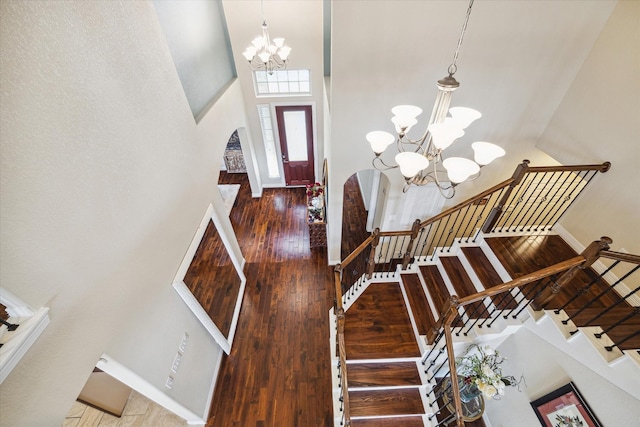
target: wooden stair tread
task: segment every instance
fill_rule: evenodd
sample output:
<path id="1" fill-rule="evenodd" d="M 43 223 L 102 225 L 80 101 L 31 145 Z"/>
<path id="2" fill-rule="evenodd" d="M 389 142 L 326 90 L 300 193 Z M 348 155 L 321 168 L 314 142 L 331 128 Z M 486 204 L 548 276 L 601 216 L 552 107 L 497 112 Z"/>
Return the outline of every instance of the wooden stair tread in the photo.
<path id="1" fill-rule="evenodd" d="M 462 251 L 468 261 L 485 289 L 489 289 L 503 283 L 503 281 L 483 251 L 480 247 L 463 247 Z M 518 305 L 514 297 L 510 293 L 492 297 L 492 301 L 497 308 L 501 310 L 510 310 L 516 308 Z"/>
<path id="2" fill-rule="evenodd" d="M 345 313 L 345 346 L 348 359 L 376 359 L 387 358 L 420 357 L 420 352 L 401 291 L 399 283 L 372 283 Z"/>
<path id="3" fill-rule="evenodd" d="M 617 347 L 621 350 L 635 350 L 640 349 L 640 335 L 636 335 L 627 340 L 624 340 L 631 336 L 639 331 L 638 325 L 621 325 L 609 331 L 605 334 L 615 343 L 617 343 Z"/>
<path id="4" fill-rule="evenodd" d="M 424 280 L 430 295 L 438 311 L 437 315 L 438 319 L 440 315 L 449 304 L 449 292 L 436 265 L 424 265 L 419 267 L 420 272 Z"/>
<path id="5" fill-rule="evenodd" d="M 417 386 L 421 385 L 421 379 L 415 362 L 392 362 L 388 363 L 367 363 L 347 364 L 348 387 L 372 387 L 395 386 Z"/>
<path id="6" fill-rule="evenodd" d="M 350 411 L 351 417 L 397 415 L 411 415 L 424 414 L 424 409 L 419 389 L 417 388 L 405 388 L 401 389 L 369 390 L 350 390 L 349 395 Z"/>
<path id="7" fill-rule="evenodd" d="M 634 308 L 620 304 L 601 316 L 598 316 L 603 312 L 603 308 L 586 308 L 582 309 L 576 308 L 567 308 L 565 311 L 576 326 L 601 326 L 603 329 L 614 324 L 628 315 L 634 312 Z M 624 325 L 640 325 L 640 314 L 633 316 L 622 323 Z M 597 315 L 598 317 L 594 320 L 593 320 Z"/>
<path id="8" fill-rule="evenodd" d="M 440 257 L 441 262 L 449 279 L 450 279 L 458 297 L 464 297 L 474 294 L 478 292 L 465 270 L 459 258 L 454 256 L 448 257 Z M 464 306 L 464 309 L 467 315 L 471 318 L 485 318 L 489 317 L 488 310 L 486 310 L 484 304 L 478 302 Z"/>
<path id="9" fill-rule="evenodd" d="M 532 236 L 498 237 L 485 238 L 486 242 L 509 274 L 514 279 L 576 256 L 577 254 L 560 236 L 554 235 Z M 559 308 L 567 302 L 575 295 L 579 294 L 579 290 L 589 284 L 598 275 L 590 268 L 578 272 L 570 283 L 564 286 L 560 292 L 550 303 L 546 308 Z M 609 287 L 603 280 L 591 286 L 588 292 L 580 295 L 571 303 L 571 307 L 584 307 L 601 292 Z M 615 292 L 608 292 L 599 300 L 595 302 L 595 307 L 606 307 L 621 299 Z"/>
<path id="10" fill-rule="evenodd" d="M 433 343 L 435 336 L 434 328 L 436 324 L 435 319 L 421 283 L 418 274 L 401 274 L 401 279 L 404 285 L 409 302 L 410 307 L 414 318 L 419 335 L 425 335 L 429 344 Z"/>
<path id="11" fill-rule="evenodd" d="M 403 427 L 425 427 L 421 416 L 411 416 L 409 417 L 397 417 L 383 418 L 361 419 L 356 419 L 351 421 L 351 427 L 396 427 L 400 425 Z"/>

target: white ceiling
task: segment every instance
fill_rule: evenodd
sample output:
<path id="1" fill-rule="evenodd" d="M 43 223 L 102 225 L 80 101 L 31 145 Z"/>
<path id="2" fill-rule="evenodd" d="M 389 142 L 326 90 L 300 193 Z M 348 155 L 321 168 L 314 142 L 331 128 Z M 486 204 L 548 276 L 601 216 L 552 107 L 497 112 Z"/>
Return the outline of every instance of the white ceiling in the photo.
<path id="1" fill-rule="evenodd" d="M 479 109 L 484 116 L 467 129 L 467 135 L 458 143 L 457 154 L 471 156 L 469 142 L 485 139 L 503 146 L 509 153 L 504 162 L 505 174 L 509 175 L 517 163 L 534 147 L 600 33 L 617 2 L 611 1 L 475 0 L 458 63 L 457 79 L 462 84 L 453 97 L 452 105 L 463 105 Z M 415 104 L 425 110 L 417 127 L 421 133 L 432 108 L 436 92 L 435 82 L 444 76 L 453 56 L 468 5 L 467 1 L 374 0 L 334 0 L 332 4 L 331 117 L 330 158 L 342 181 L 358 170 L 370 168 L 371 155 L 364 136 L 370 130 L 392 130 L 390 108 L 398 104 Z M 310 67 L 316 77 L 322 76 L 322 0 L 264 0 L 264 9 L 272 36 L 284 36 L 292 49 L 290 68 Z M 224 0 L 224 5 L 239 76 L 245 88 L 253 87 L 240 53 L 258 32 L 261 19 L 259 1 Z M 321 93 L 313 92 L 317 105 L 322 105 Z"/>

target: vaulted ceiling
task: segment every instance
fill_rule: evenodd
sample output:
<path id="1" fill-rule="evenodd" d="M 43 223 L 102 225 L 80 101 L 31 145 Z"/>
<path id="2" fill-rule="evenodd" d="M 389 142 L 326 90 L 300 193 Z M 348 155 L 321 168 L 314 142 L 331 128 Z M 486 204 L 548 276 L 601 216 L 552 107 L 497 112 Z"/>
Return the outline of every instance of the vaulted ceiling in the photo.
<path id="1" fill-rule="evenodd" d="M 457 79 L 462 85 L 454 94 L 452 104 L 473 107 L 482 112 L 484 116 L 472 125 L 457 148 L 458 155 L 471 156 L 469 143 L 476 140 L 487 140 L 503 146 L 509 153 L 504 161 L 510 171 L 536 143 L 573 80 L 615 6 L 612 1 L 519 1 L 475 0 L 458 62 Z M 416 128 L 421 132 L 432 108 L 436 93 L 435 81 L 445 76 L 453 57 L 468 6 L 468 1 L 356 0 L 331 1 L 331 77 L 329 89 L 331 120 L 330 151 L 335 163 L 340 158 L 348 159 L 346 176 L 370 166 L 370 152 L 364 136 L 370 130 L 392 130 L 390 108 L 399 104 L 419 105 L 424 111 Z M 323 2 L 314 0 L 296 1 L 278 1 L 264 0 L 263 8 L 272 36 L 282 36 L 293 49 L 289 66 L 293 68 L 310 68 L 318 80 L 323 74 Z M 251 88 L 250 75 L 240 53 L 258 32 L 261 19 L 261 1 L 226 1 L 224 6 L 239 76 L 245 88 Z M 313 98 L 322 106 L 322 94 L 315 91 Z"/>

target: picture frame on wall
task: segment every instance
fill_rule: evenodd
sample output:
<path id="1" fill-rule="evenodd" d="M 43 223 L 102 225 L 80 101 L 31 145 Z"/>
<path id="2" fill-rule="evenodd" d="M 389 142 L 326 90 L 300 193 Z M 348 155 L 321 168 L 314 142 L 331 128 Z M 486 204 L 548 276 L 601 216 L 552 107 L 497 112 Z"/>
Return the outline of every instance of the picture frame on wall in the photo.
<path id="1" fill-rule="evenodd" d="M 579 392 L 573 382 L 567 384 L 530 403 L 538 419 L 543 427 L 602 427 L 602 425 Z"/>

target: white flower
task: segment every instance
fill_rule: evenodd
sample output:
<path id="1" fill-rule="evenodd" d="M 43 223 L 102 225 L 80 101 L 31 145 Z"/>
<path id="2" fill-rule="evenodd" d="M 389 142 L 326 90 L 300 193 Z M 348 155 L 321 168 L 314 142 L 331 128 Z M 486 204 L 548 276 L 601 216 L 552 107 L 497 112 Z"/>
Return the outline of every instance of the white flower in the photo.
<path id="1" fill-rule="evenodd" d="M 486 364 L 482 364 L 482 367 L 481 367 L 483 375 L 484 375 L 489 378 L 491 378 L 495 376 L 495 374 L 491 367 Z"/>
<path id="2" fill-rule="evenodd" d="M 492 385 L 486 385 L 483 389 L 483 391 L 484 395 L 488 398 L 493 398 L 493 396 L 495 396 L 497 392 L 497 389 Z"/>
<path id="3" fill-rule="evenodd" d="M 491 355 L 495 354 L 495 350 L 489 346 L 488 345 L 484 347 L 484 352 L 487 356 L 491 356 Z"/>
<path id="4" fill-rule="evenodd" d="M 506 386 L 503 381 L 498 381 L 498 382 L 496 385 L 497 391 L 499 395 L 504 395 Z"/>

